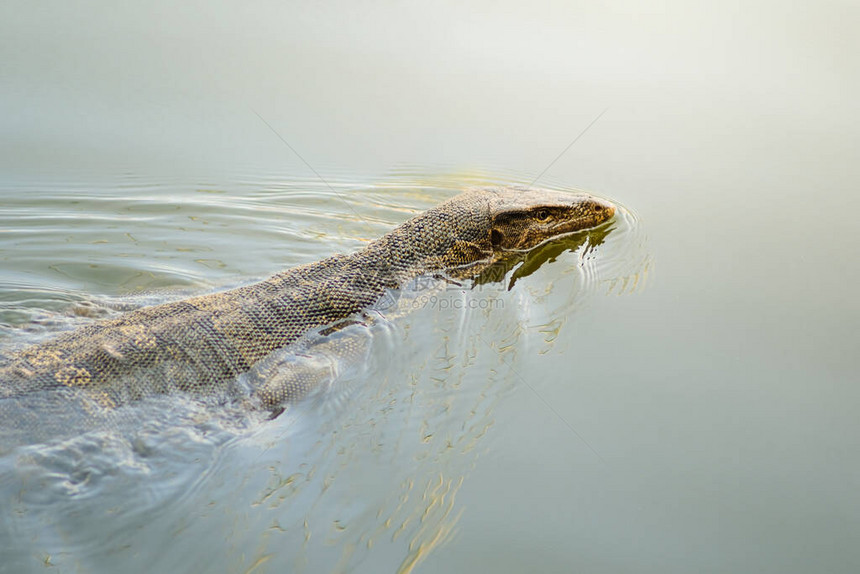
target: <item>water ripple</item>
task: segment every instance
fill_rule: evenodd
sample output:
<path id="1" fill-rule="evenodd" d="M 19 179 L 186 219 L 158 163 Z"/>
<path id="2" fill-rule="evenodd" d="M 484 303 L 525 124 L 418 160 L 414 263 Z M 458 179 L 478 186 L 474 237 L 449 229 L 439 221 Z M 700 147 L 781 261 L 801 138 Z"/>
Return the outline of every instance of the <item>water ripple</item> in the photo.
<path id="1" fill-rule="evenodd" d="M 275 554 L 294 571 L 350 570 L 378 546 L 391 546 L 392 569 L 407 572 L 452 536 L 462 510 L 455 501 L 496 422 L 495 407 L 533 376 L 521 360 L 551 351 L 572 314 L 596 294 L 633 292 L 643 287 L 651 265 L 644 229 L 632 210 L 620 208 L 611 228 L 562 245 L 539 262 L 512 268 L 502 280 L 477 286 L 437 283 L 434 291 L 400 293 L 401 314 L 386 312 L 366 336 L 371 345 L 358 368 L 343 369 L 329 392 L 272 420 L 160 397 L 113 432 L 101 431 L 46 445 L 35 445 L 0 457 L 0 487 L 6 499 L 0 533 L 16 548 L 8 564 L 29 564 L 33 556 L 47 555 L 55 563 L 105 571 L 126 567 L 133 556 L 149 569 L 243 571 Z M 19 186 L 0 222 L 4 268 L 0 276 L 0 349 L 4 350 L 129 309 L 251 282 L 286 267 L 353 250 L 470 185 L 530 182 L 526 176 L 501 172 L 402 166 L 376 177 L 326 171 L 326 182 L 276 173 L 248 173 L 226 182 L 201 178 L 150 179 L 132 174 L 87 185 L 46 183 Z M 205 556 L 186 552 L 196 539 L 224 540 Z"/>

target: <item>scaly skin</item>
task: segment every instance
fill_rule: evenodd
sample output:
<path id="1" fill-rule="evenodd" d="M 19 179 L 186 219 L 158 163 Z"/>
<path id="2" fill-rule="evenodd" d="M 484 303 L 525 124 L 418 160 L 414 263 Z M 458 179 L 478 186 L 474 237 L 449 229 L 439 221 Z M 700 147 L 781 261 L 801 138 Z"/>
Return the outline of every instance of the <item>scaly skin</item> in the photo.
<path id="1" fill-rule="evenodd" d="M 585 194 L 574 194 L 530 188 L 492 187 L 471 189 L 411 219 L 356 253 L 336 256 L 287 270 L 259 283 L 232 290 L 141 309 L 67 333 L 16 354 L 0 371 L 0 403 L 32 393 L 59 393 L 82 403 L 86 409 L 112 408 L 146 396 L 175 392 L 205 396 L 225 391 L 236 378 L 275 350 L 293 343 L 309 331 L 342 322 L 375 305 L 386 292 L 426 273 L 445 273 L 458 278 L 473 277 L 512 254 L 525 252 L 555 237 L 598 226 L 613 217 L 615 209 L 611 203 Z M 280 378 L 276 384 L 263 384 L 254 390 L 257 402 L 269 408 L 299 398 L 310 390 L 309 378 Z"/>

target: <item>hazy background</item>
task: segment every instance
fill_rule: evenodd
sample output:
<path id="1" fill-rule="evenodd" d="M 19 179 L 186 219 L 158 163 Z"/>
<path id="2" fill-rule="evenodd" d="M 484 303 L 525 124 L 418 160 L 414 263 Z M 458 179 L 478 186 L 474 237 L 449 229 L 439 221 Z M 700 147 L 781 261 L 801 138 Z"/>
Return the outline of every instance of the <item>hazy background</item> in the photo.
<path id="1" fill-rule="evenodd" d="M 46 558 L 63 571 L 146 570 L 154 565 L 177 571 L 408 571 L 419 555 L 415 572 L 856 572 L 860 567 L 860 423 L 858 419 L 858 247 L 860 8 L 856 2 L 621 2 L 325 3 L 7 2 L 0 7 L 0 317 L 4 345 L 14 346 L 64 323 L 68 304 L 167 290 L 161 299 L 246 282 L 292 265 L 351 250 L 470 182 L 531 182 L 605 109 L 603 116 L 537 181 L 544 186 L 586 188 L 620 202 L 634 215 L 596 255 L 596 279 L 570 272 L 582 262 L 570 253 L 511 292 L 499 291 L 505 311 L 483 315 L 425 310 L 398 326 L 400 335 L 380 339 L 378 363 L 353 382 L 370 389 L 297 429 L 263 430 L 251 440 L 203 450 L 177 438 L 159 443 L 164 460 L 148 467 L 138 459 L 79 498 L 67 488 L 69 468 L 88 467 L 91 454 L 29 452 L 3 461 L 3 495 L 11 501 L 0 539 L 17 571 L 41 571 Z M 284 494 L 277 508 L 259 493 L 293 475 L 305 477 L 303 494 Z M 612 283 L 637 272 L 645 284 L 618 298 Z M 324 184 L 255 114 L 260 114 L 329 184 Z M 46 493 L 44 499 L 20 498 L 21 491 Z"/>

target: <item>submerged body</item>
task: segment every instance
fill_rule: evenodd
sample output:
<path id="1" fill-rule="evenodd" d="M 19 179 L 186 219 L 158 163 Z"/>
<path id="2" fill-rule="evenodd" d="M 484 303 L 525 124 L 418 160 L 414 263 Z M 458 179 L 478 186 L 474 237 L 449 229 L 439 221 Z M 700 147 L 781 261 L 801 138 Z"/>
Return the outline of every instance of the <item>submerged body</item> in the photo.
<path id="1" fill-rule="evenodd" d="M 553 238 L 598 226 L 612 218 L 615 208 L 610 202 L 590 196 L 530 188 L 495 187 L 471 189 L 409 220 L 360 251 L 289 269 L 262 282 L 232 290 L 144 308 L 67 333 L 14 355 L 0 370 L 0 404 L 38 394 L 51 397 L 49 403 L 58 405 L 73 400 L 89 411 L 109 409 L 149 396 L 180 392 L 202 397 L 225 392 L 233 381 L 278 349 L 283 349 L 315 329 L 341 326 L 378 302 L 390 289 L 396 289 L 422 274 L 443 273 L 458 278 L 474 277 L 514 253 L 527 251 Z M 270 409 L 309 392 L 311 380 L 300 377 L 282 377 L 249 390 L 254 404 Z"/>

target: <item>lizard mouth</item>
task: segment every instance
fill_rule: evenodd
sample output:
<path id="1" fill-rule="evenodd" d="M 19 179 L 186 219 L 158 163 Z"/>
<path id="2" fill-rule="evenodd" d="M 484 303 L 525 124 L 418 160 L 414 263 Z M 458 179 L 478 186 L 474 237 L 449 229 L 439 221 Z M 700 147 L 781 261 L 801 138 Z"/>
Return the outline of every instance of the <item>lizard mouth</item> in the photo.
<path id="1" fill-rule="evenodd" d="M 591 196 L 587 196 L 576 202 L 575 207 L 577 214 L 566 220 L 560 221 L 553 226 L 545 239 L 541 244 L 569 234 L 596 228 L 611 220 L 616 215 L 616 205 L 606 200 Z"/>

